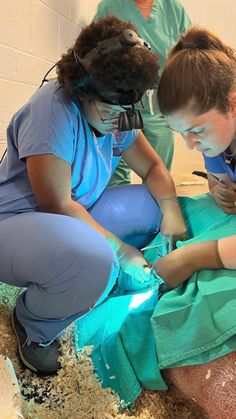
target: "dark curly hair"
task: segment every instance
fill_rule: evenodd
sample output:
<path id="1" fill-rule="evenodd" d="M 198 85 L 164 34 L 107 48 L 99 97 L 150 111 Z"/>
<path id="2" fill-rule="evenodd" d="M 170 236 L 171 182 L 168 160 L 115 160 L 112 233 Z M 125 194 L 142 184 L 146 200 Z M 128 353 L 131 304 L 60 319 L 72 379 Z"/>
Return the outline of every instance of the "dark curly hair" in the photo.
<path id="1" fill-rule="evenodd" d="M 80 33 L 74 45 L 65 53 L 57 64 L 57 76 L 59 83 L 65 87 L 65 88 L 74 99 L 82 97 L 93 98 L 99 97 L 97 91 L 130 91 L 130 89 L 142 94 L 148 89 L 151 89 L 157 85 L 158 81 L 158 72 L 159 68 L 157 55 L 151 52 L 145 47 L 132 47 L 117 51 L 112 51 L 105 55 L 98 55 L 93 59 L 89 69 L 89 75 L 84 71 L 81 65 L 77 63 L 74 56 L 74 52 L 82 59 L 90 50 L 96 46 L 98 42 L 118 35 L 125 29 L 131 29 L 137 33 L 136 28 L 129 22 L 123 21 L 113 15 L 109 14 L 84 28 Z"/>

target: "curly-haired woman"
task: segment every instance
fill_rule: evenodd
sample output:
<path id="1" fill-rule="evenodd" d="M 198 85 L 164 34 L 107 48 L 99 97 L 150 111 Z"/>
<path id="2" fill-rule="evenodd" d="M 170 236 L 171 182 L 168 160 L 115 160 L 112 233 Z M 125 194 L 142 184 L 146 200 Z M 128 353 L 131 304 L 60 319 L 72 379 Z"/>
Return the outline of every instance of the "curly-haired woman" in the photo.
<path id="1" fill-rule="evenodd" d="M 172 179 L 161 160 L 148 143 L 139 128 L 142 124 L 141 116 L 135 108 L 135 104 L 146 90 L 157 84 L 158 57 L 150 51 L 148 44 L 137 35 L 133 26 L 113 16 L 109 16 L 92 23 L 82 30 L 75 43 L 57 64 L 57 79 L 46 84 L 13 116 L 7 131 L 7 151 L 0 168 L 0 279 L 8 284 L 26 287 L 26 291 L 18 297 L 12 319 L 12 324 L 18 340 L 20 358 L 29 369 L 42 374 L 55 373 L 59 367 L 59 345 L 57 337 L 74 319 L 82 316 L 105 298 L 113 287 L 119 274 L 120 286 L 141 288 L 151 280 L 150 270 L 140 250 L 161 228 L 167 247 L 186 235 L 186 227 L 182 217 Z M 146 181 L 146 186 L 136 185 L 105 189 L 121 157 Z"/>

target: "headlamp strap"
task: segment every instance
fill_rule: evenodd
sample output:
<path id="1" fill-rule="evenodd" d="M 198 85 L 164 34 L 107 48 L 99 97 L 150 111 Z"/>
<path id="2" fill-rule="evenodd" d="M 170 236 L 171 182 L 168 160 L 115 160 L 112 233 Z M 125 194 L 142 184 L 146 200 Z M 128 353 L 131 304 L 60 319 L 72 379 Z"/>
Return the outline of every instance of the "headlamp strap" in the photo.
<path id="1" fill-rule="evenodd" d="M 137 33 L 130 29 L 126 29 L 118 35 L 98 42 L 96 46 L 89 51 L 83 58 L 80 58 L 78 54 L 74 51 L 73 51 L 76 62 L 82 65 L 82 66 L 87 72 L 93 60 L 97 55 L 106 55 L 112 52 L 118 51 L 123 49 L 127 49 L 131 47 L 140 47 L 138 48 L 144 47 L 150 50 L 151 48 L 149 44 L 144 40 L 137 35 Z"/>

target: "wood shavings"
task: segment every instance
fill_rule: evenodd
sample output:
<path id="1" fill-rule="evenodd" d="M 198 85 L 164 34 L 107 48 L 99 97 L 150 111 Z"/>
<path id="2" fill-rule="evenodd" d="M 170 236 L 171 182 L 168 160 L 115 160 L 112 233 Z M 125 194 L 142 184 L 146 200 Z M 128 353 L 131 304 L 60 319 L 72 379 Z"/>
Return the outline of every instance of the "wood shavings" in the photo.
<path id="1" fill-rule="evenodd" d="M 206 375 L 205 374 L 205 379 L 208 380 L 211 376 L 211 369 L 208 369 Z"/>
<path id="2" fill-rule="evenodd" d="M 181 183 L 180 181 L 180 186 L 192 186 L 203 185 L 206 183 L 202 181 L 182 181 Z"/>
<path id="3" fill-rule="evenodd" d="M 24 419 L 113 419 L 174 419 L 178 418 L 185 419 L 204 419 L 205 417 L 200 409 L 192 402 L 182 397 L 179 392 L 172 388 L 165 392 L 156 392 L 148 390 L 144 390 L 136 402 L 132 413 L 128 410 L 119 411 L 120 399 L 109 389 L 103 389 L 94 372 L 94 368 L 90 358 L 92 347 L 86 347 L 77 356 L 74 350 L 72 335 L 72 328 L 68 329 L 62 340 L 62 353 L 61 362 L 63 367 L 57 376 L 45 378 L 39 377 L 27 370 L 22 369 L 18 359 L 16 341 L 10 326 L 10 311 L 15 304 L 15 300 L 20 291 L 15 288 L 4 285 L 4 292 L 2 292 L 2 284 L 0 284 L 0 352 L 12 360 L 16 373 L 23 397 L 22 412 Z M 2 304 L 2 298 L 6 295 L 8 296 L 9 306 Z"/>

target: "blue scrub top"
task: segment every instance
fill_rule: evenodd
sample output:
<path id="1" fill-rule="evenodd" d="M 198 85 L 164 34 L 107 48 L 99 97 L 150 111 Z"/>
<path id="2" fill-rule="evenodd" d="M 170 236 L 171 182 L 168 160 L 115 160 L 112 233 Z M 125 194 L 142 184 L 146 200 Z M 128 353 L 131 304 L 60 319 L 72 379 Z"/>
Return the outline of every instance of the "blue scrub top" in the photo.
<path id="1" fill-rule="evenodd" d="M 56 80 L 45 85 L 34 94 L 30 99 L 13 117 L 7 129 L 7 153 L 0 167 L 0 220 L 16 213 L 40 210 L 29 181 L 26 165 L 26 157 L 41 154 L 52 154 L 68 162 L 71 166 L 72 181 L 71 186 L 71 195 L 73 200 L 77 201 L 86 208 L 90 208 L 99 197 L 107 185 L 118 163 L 123 152 L 132 145 L 137 136 L 137 130 L 112 134 L 96 137 L 83 115 L 78 104 L 72 101 L 66 91 Z"/>
<path id="2" fill-rule="evenodd" d="M 226 164 L 222 154 L 219 155 L 215 157 L 207 157 L 203 155 L 204 160 L 205 164 L 205 168 L 211 173 L 216 173 L 221 174 L 226 173 L 232 181 L 236 182 L 236 167 L 232 168 L 230 165 Z"/>

